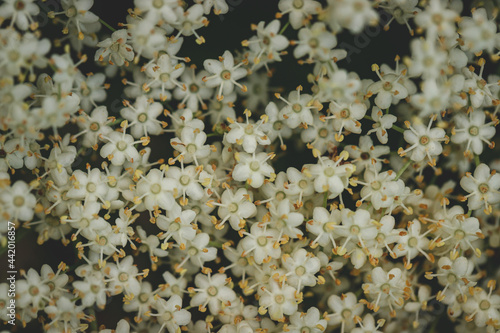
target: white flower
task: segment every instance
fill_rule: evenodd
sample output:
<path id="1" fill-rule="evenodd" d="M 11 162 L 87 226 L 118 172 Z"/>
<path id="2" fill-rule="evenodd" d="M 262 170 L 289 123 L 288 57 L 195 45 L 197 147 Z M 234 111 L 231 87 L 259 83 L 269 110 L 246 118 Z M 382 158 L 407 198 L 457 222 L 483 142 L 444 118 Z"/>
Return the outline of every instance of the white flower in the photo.
<path id="1" fill-rule="evenodd" d="M 129 39 L 129 32 L 125 29 L 114 31 L 111 37 L 104 40 L 98 43 L 97 46 L 100 47 L 97 51 L 95 55 L 95 61 L 103 61 L 108 58 L 109 63 L 113 65 L 122 66 L 123 64 L 128 65 L 128 63 L 134 59 L 134 53 L 133 48 L 129 45 L 127 43 Z"/>
<path id="2" fill-rule="evenodd" d="M 236 82 L 247 75 L 247 71 L 243 68 L 239 68 L 246 62 L 241 62 L 235 66 L 233 56 L 230 51 L 225 51 L 223 55 L 218 60 L 212 59 L 208 59 L 204 61 L 204 66 L 207 71 L 213 75 L 208 76 L 203 79 L 206 83 L 207 87 L 213 88 L 218 87 L 217 98 L 220 102 L 224 97 L 223 95 L 228 95 L 234 91 L 234 86 L 236 85 L 245 91 L 246 87 Z"/>
<path id="3" fill-rule="evenodd" d="M 172 89 L 176 87 L 186 90 L 187 88 L 179 83 L 177 79 L 182 75 L 185 69 L 185 65 L 167 54 L 163 54 L 154 62 L 148 63 L 145 67 L 145 72 L 151 79 L 148 83 L 143 85 L 143 90 L 148 92 L 150 88 L 161 86 L 161 91 L 160 100 L 164 102 L 167 98 L 165 92 L 166 89 Z"/>
<path id="4" fill-rule="evenodd" d="M 285 284 L 279 285 L 275 280 L 270 280 L 269 284 L 259 290 L 260 294 L 259 303 L 259 313 L 264 315 L 267 310 L 271 318 L 272 319 L 277 321 L 282 319 L 284 315 L 292 315 L 296 312 L 298 307 L 296 297 L 295 299 L 296 289 L 291 286 Z"/>
<path id="5" fill-rule="evenodd" d="M 316 22 L 310 27 L 305 27 L 300 30 L 298 34 L 299 41 L 293 41 L 291 45 L 297 45 L 294 50 L 294 57 L 298 59 L 307 55 L 306 63 L 318 60 L 321 61 L 326 61 L 330 60 L 330 52 L 337 44 L 337 39 L 335 35 L 329 32 L 323 22 Z M 301 1 L 303 0 L 296 0 Z"/>
<path id="6" fill-rule="evenodd" d="M 198 129 L 193 129 L 189 127 L 183 127 L 180 140 L 178 137 L 171 139 L 170 143 L 174 149 L 180 153 L 175 159 L 169 159 L 169 164 L 173 164 L 175 160 L 180 159 L 185 163 L 191 163 L 194 161 L 197 166 L 199 161 L 209 156 L 211 152 L 211 148 L 209 145 L 205 144 L 207 136 L 205 132 Z"/>
<path id="7" fill-rule="evenodd" d="M 287 283 L 294 287 L 299 291 L 305 286 L 312 287 L 316 285 L 318 278 L 314 275 L 319 272 L 321 265 L 319 259 L 310 252 L 308 252 L 304 249 L 300 249 L 291 255 L 285 255 L 282 257 L 283 267 L 289 271 L 285 275 L 287 278 Z"/>
<path id="8" fill-rule="evenodd" d="M 268 164 L 267 161 L 275 156 L 275 153 L 268 154 L 264 153 L 250 154 L 242 152 L 240 153 L 235 153 L 235 158 L 237 163 L 232 172 L 232 176 L 235 180 L 243 182 L 245 181 L 254 188 L 260 188 L 264 183 L 265 177 L 271 178 L 275 179 L 274 168 Z"/>
<path id="9" fill-rule="evenodd" d="M 232 302 L 236 301 L 236 294 L 230 287 L 226 286 L 230 282 L 225 274 L 215 274 L 206 276 L 198 272 L 194 280 L 196 288 L 189 288 L 190 293 L 197 292 L 192 298 L 190 304 L 192 306 L 198 306 L 200 311 L 202 312 L 206 311 L 207 304 L 209 310 L 212 315 L 216 315 L 221 311 L 222 307 L 230 306 Z"/>
<path id="10" fill-rule="evenodd" d="M 459 28 L 459 32 L 463 42 L 462 47 L 464 50 L 468 50 L 474 53 L 478 53 L 483 51 L 487 51 L 492 54 L 494 49 L 500 47 L 500 36 L 497 32 L 497 25 L 494 18 L 488 20 L 488 15 L 485 8 L 475 8 L 472 12 L 472 17 L 465 17 L 460 21 Z"/>
<path id="11" fill-rule="evenodd" d="M 327 321 L 324 319 L 320 319 L 321 317 L 320 311 L 315 307 L 310 307 L 305 314 L 297 312 L 290 316 L 290 323 L 288 327 L 287 327 L 290 333 L 304 333 L 302 332 L 319 333 L 324 332 L 327 326 Z"/>
<path id="12" fill-rule="evenodd" d="M 399 268 L 393 268 L 387 272 L 381 267 L 375 267 L 370 273 L 371 282 L 363 284 L 362 286 L 364 293 L 371 299 L 375 301 L 367 304 L 367 307 L 377 312 L 380 307 L 388 306 L 391 313 L 395 316 L 395 309 L 403 307 L 404 303 L 404 298 L 407 292 L 406 277 Z"/>
<path id="13" fill-rule="evenodd" d="M 447 257 L 441 257 L 438 262 L 438 271 L 435 275 L 430 272 L 426 272 L 425 278 L 432 279 L 433 277 L 437 277 L 440 284 L 444 286 L 444 289 L 439 291 L 436 296 L 436 300 L 443 301 L 445 298 L 445 294 L 449 287 L 450 291 L 458 292 L 463 295 L 465 290 L 476 285 L 475 278 L 472 273 L 474 269 L 474 264 L 465 257 L 459 257 L 453 260 Z"/>
<path id="14" fill-rule="evenodd" d="M 99 200 L 105 202 L 104 198 L 108 190 L 107 183 L 105 176 L 98 168 L 91 169 L 89 166 L 87 173 L 76 169 L 70 179 L 73 181 L 73 187 L 67 192 L 67 196 L 74 199 L 83 200 L 85 203 L 90 202 L 94 202 Z"/>
<path id="15" fill-rule="evenodd" d="M 222 193 L 219 204 L 209 200 L 206 205 L 212 206 L 214 205 L 219 206 L 218 211 L 218 216 L 222 219 L 215 227 L 221 230 L 227 220 L 234 230 L 240 230 L 245 223 L 246 219 L 255 215 L 256 211 L 256 207 L 251 199 L 251 195 L 245 188 L 239 188 L 234 194 L 231 189 L 227 189 Z"/>
<path id="16" fill-rule="evenodd" d="M 6 19 L 11 19 L 10 27 L 11 27 L 15 24 L 18 29 L 23 30 L 27 30 L 29 26 L 34 31 L 39 24 L 33 20 L 33 17 L 39 14 L 40 10 L 33 0 L 6 0 L 0 7 L 1 17 L 2 21 Z"/>
<path id="17" fill-rule="evenodd" d="M 279 242 L 279 232 L 277 229 L 269 228 L 265 226 L 260 226 L 257 222 L 251 226 L 250 233 L 244 232 L 242 233 L 246 236 L 240 243 L 245 252 L 244 253 L 245 256 L 251 254 L 256 264 L 261 264 L 271 258 L 278 259 L 281 255 L 281 250 Z"/>
<path id="18" fill-rule="evenodd" d="M 377 24 L 379 18 L 378 14 L 374 9 L 371 2 L 367 0 L 328 0 L 329 9 L 328 14 L 329 14 L 328 21 L 334 31 L 339 30 L 336 26 L 337 24 L 344 28 L 349 29 L 354 34 L 360 33 L 367 24 L 373 25 Z"/>
<path id="19" fill-rule="evenodd" d="M 408 90 L 401 82 L 402 77 L 406 74 L 404 70 L 401 74 L 397 73 L 381 73 L 379 69 L 378 65 L 373 65 L 372 68 L 377 74 L 380 80 L 371 84 L 368 88 L 368 95 L 370 96 L 376 93 L 375 103 L 380 109 L 385 109 L 389 108 L 391 104 L 397 104 L 400 100 L 405 99 L 408 95 Z"/>
<path id="20" fill-rule="evenodd" d="M 122 133 L 116 131 L 103 135 L 101 133 L 100 137 L 108 141 L 101 149 L 100 152 L 101 157 L 109 159 L 113 165 L 123 165 L 125 161 L 133 162 L 140 159 L 140 155 L 137 150 L 133 145 L 142 141 L 135 142 L 133 137 L 130 135 L 125 133 L 125 129 Z"/>
<path id="21" fill-rule="evenodd" d="M 292 26 L 296 30 L 305 25 L 306 22 L 308 22 L 310 15 L 318 13 L 322 8 L 320 3 L 316 1 L 310 0 L 279 0 L 278 7 L 281 12 L 280 15 L 289 14 L 289 20 Z"/>
<path id="22" fill-rule="evenodd" d="M 329 192 L 328 198 L 332 199 L 340 195 L 349 185 L 349 178 L 355 170 L 354 164 L 341 164 L 342 160 L 348 159 L 348 153 L 343 151 L 335 162 L 327 157 L 320 157 L 317 164 L 311 165 L 309 167 L 310 172 L 314 178 L 314 190 L 319 193 Z"/>
<path id="23" fill-rule="evenodd" d="M 151 169 L 146 176 L 141 176 L 141 177 L 136 186 L 136 197 L 133 199 L 136 205 L 141 205 L 136 208 L 139 212 L 145 210 L 153 211 L 159 208 L 166 210 L 173 210 L 177 204 L 176 204 L 173 196 L 176 186 L 176 182 L 175 180 L 165 176 L 165 172 L 157 169 Z"/>
<path id="24" fill-rule="evenodd" d="M 145 20 L 152 21 L 156 24 L 158 22 L 162 19 L 169 24 L 175 23 L 177 21 L 177 17 L 174 11 L 179 5 L 178 0 L 134 0 L 134 4 L 141 12 L 145 14 Z"/>
<path id="25" fill-rule="evenodd" d="M 352 162 L 357 167 L 355 173 L 358 174 L 365 170 L 369 170 L 373 169 L 378 172 L 382 169 L 382 162 L 388 162 L 386 160 L 379 158 L 384 155 L 389 154 L 390 148 L 386 146 L 378 145 L 380 146 L 373 146 L 373 142 L 369 136 L 361 136 L 359 139 L 359 147 L 354 145 L 345 147 L 345 149 L 349 154 L 349 156 L 353 159 Z"/>
<path id="26" fill-rule="evenodd" d="M 467 320 L 473 320 L 477 327 L 493 326 L 500 321 L 500 296 L 492 293 L 493 286 L 495 285 L 493 280 L 488 281 L 489 292 L 477 287 L 474 293 L 463 306 L 464 311 L 468 313 Z"/>
<path id="27" fill-rule="evenodd" d="M 344 129 L 353 133 L 361 134 L 361 123 L 358 121 L 365 116 L 367 109 L 366 104 L 357 102 L 348 104 L 344 103 L 339 104 L 333 101 L 330 104 L 330 109 L 331 116 L 324 117 L 323 119 L 333 119 L 333 126 L 337 133 L 335 137 L 338 142 L 343 141 L 343 134 Z"/>
<path id="28" fill-rule="evenodd" d="M 427 158 L 430 165 L 436 165 L 436 157 L 442 153 L 443 149 L 440 143 L 442 141 L 448 142 L 448 138 L 444 129 L 437 127 L 431 128 L 434 119 L 431 119 L 427 127 L 422 124 L 415 124 L 413 128 L 408 121 L 405 123 L 409 130 L 405 130 L 403 134 L 405 141 L 411 145 L 407 149 L 399 148 L 398 153 L 400 156 L 404 156 L 411 151 L 410 159 L 416 162 L 420 162 Z"/>
<path id="29" fill-rule="evenodd" d="M 485 164 L 481 163 L 474 171 L 474 176 L 469 172 L 461 179 L 460 184 L 465 191 L 470 193 L 463 198 L 467 200 L 467 202 L 469 209 L 474 210 L 484 207 L 485 214 L 490 214 L 492 211 L 492 205 L 496 204 L 500 202 L 500 175 L 494 170 L 490 174 L 490 168 Z"/>
<path id="30" fill-rule="evenodd" d="M 249 118 L 251 116 L 251 112 L 248 109 L 244 111 L 246 118 L 246 124 L 235 122 L 231 120 L 228 121 L 232 122 L 229 126 L 230 130 L 226 137 L 227 142 L 232 143 L 236 143 L 242 146 L 245 152 L 251 154 L 255 152 L 259 144 L 264 146 L 271 144 L 271 140 L 267 136 L 260 128 L 265 122 L 266 116 L 262 119 L 256 124 L 250 123 Z"/>
<path id="31" fill-rule="evenodd" d="M 359 303 L 355 294 L 351 292 L 344 294 L 340 297 L 336 295 L 333 295 L 328 298 L 328 304 L 329 308 L 333 310 L 333 314 L 329 314 L 328 317 L 329 318 L 328 323 L 336 326 L 341 324 L 341 332 L 352 329 L 356 323 L 355 318 L 359 316 L 363 313 L 363 305 Z"/>
<path id="32" fill-rule="evenodd" d="M 432 254 L 428 254 L 424 251 L 429 250 L 429 240 L 426 236 L 431 230 L 431 229 L 421 234 L 421 224 L 418 220 L 414 220 L 408 222 L 406 231 L 401 231 L 396 245 L 394 246 L 393 251 L 396 256 L 399 257 L 405 256 L 405 268 L 410 269 L 412 268 L 411 260 L 419 254 L 421 254 L 425 257 L 430 261 L 433 262 L 434 258 Z"/>
<path id="33" fill-rule="evenodd" d="M 311 110 L 317 108 L 311 95 L 307 94 L 301 94 L 302 87 L 300 86 L 294 91 L 290 92 L 288 96 L 288 100 L 284 99 L 278 94 L 275 96 L 284 101 L 287 105 L 280 110 L 280 116 L 284 119 L 284 123 L 293 129 L 298 127 L 300 124 L 313 125 L 313 115 Z"/>
<path id="34" fill-rule="evenodd" d="M 33 218 L 35 205 L 36 205 L 36 199 L 34 195 L 30 193 L 31 191 L 31 187 L 23 181 L 17 180 L 11 187 L 7 187 L 0 190 L 0 202 L 3 212 L 3 219 L 11 221 L 29 221 Z"/>
<path id="35" fill-rule="evenodd" d="M 397 117 L 393 115 L 389 114 L 383 114 L 379 107 L 373 106 L 371 115 L 372 119 L 375 123 L 371 126 L 374 128 L 370 130 L 366 133 L 368 135 L 375 132 L 378 139 L 382 144 L 386 144 L 388 141 L 388 134 L 387 129 L 390 129 L 395 122 L 397 121 Z"/>
<path id="36" fill-rule="evenodd" d="M 127 107 L 120 110 L 120 113 L 123 118 L 129 121 L 130 132 L 134 138 L 138 139 L 142 137 L 149 137 L 149 135 L 157 135 L 161 134 L 163 129 L 167 124 L 158 120 L 157 117 L 163 113 L 163 107 L 160 103 L 151 101 L 145 96 L 139 96 L 137 99 L 133 107 L 129 102 L 126 102 Z"/>
<path id="37" fill-rule="evenodd" d="M 161 326 L 159 331 L 162 331 L 165 327 L 169 333 L 175 333 L 179 331 L 181 326 L 187 325 L 191 319 L 191 313 L 187 310 L 182 308 L 182 298 L 178 295 L 172 295 L 167 301 L 163 298 L 158 298 L 154 304 L 154 308 L 156 309 L 157 313 L 150 315 L 157 317 L 158 322 Z"/>
<path id="38" fill-rule="evenodd" d="M 254 27 L 258 35 L 242 42 L 242 46 L 248 46 L 251 52 L 250 56 L 255 66 L 262 64 L 266 65 L 273 61 L 281 61 L 280 52 L 288 47 L 289 43 L 287 38 L 279 33 L 280 27 L 280 20 L 273 20 L 266 25 L 266 22 L 262 21 Z"/>
<path id="39" fill-rule="evenodd" d="M 480 155 L 483 151 L 483 142 L 491 146 L 492 144 L 489 140 L 493 138 L 496 132 L 495 128 L 496 122 L 491 121 L 485 124 L 486 115 L 484 111 L 480 110 L 476 110 L 469 113 L 469 118 L 462 114 L 457 115 L 454 120 L 457 126 L 452 133 L 451 141 L 459 144 L 467 141 L 466 152 L 472 150 L 473 154 Z"/>
<path id="40" fill-rule="evenodd" d="M 425 9 L 417 14 L 415 18 L 415 23 L 419 26 L 426 30 L 431 37 L 437 35 L 445 37 L 452 37 L 457 31 L 456 22 L 459 16 L 454 10 L 446 8 L 447 3 L 440 0 L 431 0 L 425 8 Z"/>

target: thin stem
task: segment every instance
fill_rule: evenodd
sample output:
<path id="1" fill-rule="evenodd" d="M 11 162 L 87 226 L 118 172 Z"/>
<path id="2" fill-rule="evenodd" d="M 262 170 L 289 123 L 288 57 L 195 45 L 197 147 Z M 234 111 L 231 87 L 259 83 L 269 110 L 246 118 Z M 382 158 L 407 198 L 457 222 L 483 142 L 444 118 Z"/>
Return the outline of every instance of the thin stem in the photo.
<path id="1" fill-rule="evenodd" d="M 475 163 L 476 167 L 479 166 L 480 162 L 479 154 L 478 156 L 476 153 L 475 158 Z"/>
<path id="2" fill-rule="evenodd" d="M 328 196 L 328 192 L 327 190 L 324 194 L 323 203 L 323 207 L 326 208 L 327 206 Z"/>
<path id="3" fill-rule="evenodd" d="M 400 177 L 404 172 L 410 165 L 412 161 L 410 160 L 408 160 L 404 166 L 399 170 L 394 181 L 398 180 Z"/>
<path id="4" fill-rule="evenodd" d="M 290 24 L 290 21 L 288 21 L 283 27 L 280 31 L 279 34 L 283 34 L 286 29 L 287 29 Z"/>
<path id="5" fill-rule="evenodd" d="M 113 32 L 114 32 L 117 30 L 111 26 L 102 19 L 99 19 L 100 22 L 110 30 Z"/>

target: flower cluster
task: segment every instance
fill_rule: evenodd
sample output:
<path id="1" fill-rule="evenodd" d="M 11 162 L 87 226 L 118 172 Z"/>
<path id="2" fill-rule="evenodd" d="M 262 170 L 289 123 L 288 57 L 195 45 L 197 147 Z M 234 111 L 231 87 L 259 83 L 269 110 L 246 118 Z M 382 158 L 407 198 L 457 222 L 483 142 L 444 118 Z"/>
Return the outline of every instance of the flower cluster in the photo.
<path id="1" fill-rule="evenodd" d="M 64 36 L 54 41 L 37 22 L 41 9 L 35 0 L 5 0 L 0 9 L 0 243 L 5 250 L 8 220 L 22 233 L 36 234 L 38 245 L 28 244 L 30 251 L 60 241 L 75 262 L 20 269 L 16 287 L 16 324 L 34 332 L 228 332 L 421 332 L 436 331 L 500 332 L 500 293 L 495 289 L 500 273 L 496 264 L 500 240 L 500 162 L 495 144 L 500 104 L 500 77 L 494 74 L 495 62 L 500 59 L 500 37 L 495 16 L 486 7 L 468 8 L 459 0 L 278 0 L 273 21 L 252 24 L 238 50 L 220 50 L 219 55 L 194 65 L 182 44 L 191 39 L 197 44 L 211 43 L 201 35 L 213 16 L 232 13 L 226 0 L 136 0 L 121 24 L 113 28 L 92 11 L 94 0 L 62 0 L 60 10 L 44 13 Z M 382 24 L 382 15 L 389 16 L 384 31 L 398 24 L 405 26 L 408 55 L 389 54 L 389 64 L 357 63 L 356 67 L 371 70 L 365 78 L 342 63 L 350 54 L 338 41 Z M 279 63 L 291 58 L 309 73 L 295 89 L 269 87 L 269 77 L 280 78 Z M 113 298 L 122 311 L 112 328 L 100 324 L 98 319 Z M 8 321 L 7 283 L 0 282 L 0 320 Z"/>

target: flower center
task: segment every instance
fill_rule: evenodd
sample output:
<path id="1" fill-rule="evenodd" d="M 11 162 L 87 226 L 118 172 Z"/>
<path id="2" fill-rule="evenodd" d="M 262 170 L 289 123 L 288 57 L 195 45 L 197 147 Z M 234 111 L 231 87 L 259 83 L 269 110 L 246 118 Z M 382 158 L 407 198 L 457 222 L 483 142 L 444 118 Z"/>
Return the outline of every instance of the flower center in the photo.
<path id="1" fill-rule="evenodd" d="M 218 293 L 218 291 L 216 287 L 212 286 L 210 286 L 207 290 L 208 295 L 212 296 L 213 297 L 217 295 Z"/>
<path id="2" fill-rule="evenodd" d="M 267 36 L 265 36 L 262 41 L 263 44 L 265 45 L 269 45 L 271 41 L 269 37 Z"/>
<path id="3" fill-rule="evenodd" d="M 141 303 L 145 303 L 147 302 L 149 298 L 148 294 L 144 293 L 143 293 L 141 294 L 140 294 L 138 298 Z"/>
<path id="4" fill-rule="evenodd" d="M 147 121 L 148 117 L 146 113 L 142 113 L 137 117 L 139 118 L 137 118 L 139 122 L 143 123 Z"/>
<path id="5" fill-rule="evenodd" d="M 30 295 L 35 296 L 39 294 L 39 288 L 36 286 L 31 286 L 29 289 L 29 291 Z"/>
<path id="6" fill-rule="evenodd" d="M 87 191 L 91 193 L 95 192 L 97 187 L 93 182 L 89 182 L 86 187 Z"/>
<path id="7" fill-rule="evenodd" d="M 24 197 L 20 196 L 16 196 L 13 201 L 14 205 L 17 207 L 21 207 L 23 206 L 25 201 Z"/>
<path id="8" fill-rule="evenodd" d="M 281 121 L 276 121 L 275 123 L 274 121 L 273 128 L 273 129 L 277 131 L 281 130 L 283 125 Z"/>
<path id="9" fill-rule="evenodd" d="M 185 175 L 184 175 L 180 177 L 180 182 L 182 185 L 186 185 L 189 184 L 190 180 L 189 176 Z"/>
<path id="10" fill-rule="evenodd" d="M 248 265 L 248 260 L 245 258 L 239 258 L 237 262 L 239 266 L 243 266 L 244 267 Z"/>
<path id="11" fill-rule="evenodd" d="M 374 181 L 370 184 L 372 189 L 376 191 L 380 190 L 381 186 L 381 182 L 379 181 Z"/>
<path id="12" fill-rule="evenodd" d="M 161 73 L 159 77 L 162 82 L 165 83 L 169 81 L 170 77 L 171 76 L 167 73 Z"/>
<path id="13" fill-rule="evenodd" d="M 348 309 L 344 309 L 342 312 L 342 316 L 344 319 L 348 319 L 351 318 L 352 314 L 352 311 Z"/>
<path id="14" fill-rule="evenodd" d="M 308 184 L 309 183 L 305 180 L 300 180 L 298 184 L 301 189 L 303 189 L 307 188 Z"/>
<path id="15" fill-rule="evenodd" d="M 349 109 L 343 109 L 342 111 L 341 109 L 340 115 L 343 119 L 344 117 L 344 119 L 349 118 L 350 114 L 350 113 Z"/>
<path id="16" fill-rule="evenodd" d="M 461 240 L 465 238 L 466 235 L 464 231 L 462 230 L 457 230 L 455 233 L 455 237 L 457 240 Z"/>
<path id="17" fill-rule="evenodd" d="M 351 226 L 350 231 L 352 234 L 357 235 L 360 233 L 360 227 L 356 225 L 352 225 L 354 226 Z"/>
<path id="18" fill-rule="evenodd" d="M 326 138 L 328 135 L 328 130 L 326 128 L 322 128 L 321 130 L 320 128 L 319 135 L 322 138 Z"/>
<path id="19" fill-rule="evenodd" d="M 161 317 L 164 322 L 168 322 L 172 320 L 173 316 L 171 312 L 167 311 L 164 313 L 163 313 Z"/>
<path id="20" fill-rule="evenodd" d="M 457 280 L 457 278 L 455 274 L 451 273 L 449 275 L 448 273 L 447 279 L 448 283 L 452 284 L 456 282 Z"/>
<path id="21" fill-rule="evenodd" d="M 18 51 L 14 50 L 13 50 L 9 52 L 8 55 L 9 60 L 11 60 L 13 62 L 17 61 L 19 59 L 20 55 Z"/>
<path id="22" fill-rule="evenodd" d="M 319 44 L 318 39 L 314 38 L 312 38 L 308 41 L 310 42 L 308 43 L 310 47 L 314 49 L 315 48 L 317 48 Z"/>
<path id="23" fill-rule="evenodd" d="M 364 152 L 360 154 L 361 159 L 364 160 L 368 160 L 370 157 L 370 155 L 366 152 Z"/>
<path id="24" fill-rule="evenodd" d="M 106 237 L 102 236 L 100 238 L 99 236 L 98 242 L 97 242 L 99 246 L 103 246 L 107 245 L 108 241 Z"/>
<path id="25" fill-rule="evenodd" d="M 150 189 L 150 190 L 153 194 L 157 194 L 161 192 L 161 186 L 158 184 L 153 184 Z"/>
<path id="26" fill-rule="evenodd" d="M 328 177 L 332 177 L 335 173 L 335 172 L 334 168 L 330 167 L 329 167 L 324 170 L 324 174 Z"/>
<path id="27" fill-rule="evenodd" d="M 286 194 L 284 192 L 280 191 L 281 192 L 277 192 L 276 196 L 275 196 L 278 201 L 282 201 L 286 196 Z"/>
<path id="28" fill-rule="evenodd" d="M 297 9 L 301 9 L 304 5 L 304 1 L 302 0 L 294 0 L 293 3 L 293 7 Z"/>
<path id="29" fill-rule="evenodd" d="M 438 13 L 432 15 L 432 21 L 436 24 L 438 25 L 442 23 L 443 19 L 442 15 Z"/>
<path id="30" fill-rule="evenodd" d="M 191 89 L 189 90 L 193 93 L 197 93 L 199 90 L 199 89 L 198 85 L 194 84 L 191 84 L 189 89 Z"/>
<path id="31" fill-rule="evenodd" d="M 227 70 L 223 70 L 221 73 L 221 77 L 225 80 L 230 80 L 231 78 L 231 72 Z"/>
<path id="32" fill-rule="evenodd" d="M 119 141 L 116 146 L 118 147 L 116 148 L 120 151 L 122 151 L 126 150 L 127 146 L 127 143 L 124 141 Z"/>
<path id="33" fill-rule="evenodd" d="M 469 127 L 469 134 L 473 136 L 477 136 L 479 133 L 479 128 L 476 126 L 473 126 Z"/>
<path id="34" fill-rule="evenodd" d="M 100 290 L 100 286 L 98 285 L 93 285 L 95 284 L 91 285 L 90 290 L 95 294 L 97 294 Z"/>
<path id="35" fill-rule="evenodd" d="M 295 271 L 295 272 L 299 277 L 304 275 L 306 273 L 306 269 L 302 266 L 300 266 L 296 268 Z"/>
<path id="36" fill-rule="evenodd" d="M 71 7 L 66 10 L 66 16 L 69 18 L 71 18 L 77 15 L 77 10 L 75 6 L 73 6 Z"/>
<path id="37" fill-rule="evenodd" d="M 245 133 L 248 135 L 252 135 L 253 133 L 253 126 L 252 124 L 248 124 L 245 128 Z"/>
<path id="38" fill-rule="evenodd" d="M 292 105 L 292 110 L 297 113 L 301 112 L 302 110 L 302 105 L 301 105 L 297 103 L 296 103 Z"/>
<path id="39" fill-rule="evenodd" d="M 392 83 L 388 82 L 385 82 L 383 85 L 383 89 L 386 91 L 390 91 L 394 88 L 393 87 Z"/>
<path id="40" fill-rule="evenodd" d="M 260 168 L 260 163 L 257 161 L 252 161 L 250 164 L 250 169 L 253 171 L 258 171 Z"/>
<path id="41" fill-rule="evenodd" d="M 15 4 L 15 6 L 16 10 L 20 11 L 24 9 L 25 7 L 25 3 L 22 1 L 17 1 Z"/>
<path id="42" fill-rule="evenodd" d="M 411 237 L 408 241 L 408 245 L 411 247 L 416 247 L 418 244 L 418 239 L 415 237 Z"/>
<path id="43" fill-rule="evenodd" d="M 129 275 L 125 272 L 121 272 L 118 277 L 118 280 L 123 283 L 124 282 L 128 281 L 129 277 Z"/>
<path id="44" fill-rule="evenodd" d="M 99 130 L 100 126 L 97 122 L 93 122 L 89 127 L 90 130 L 94 132 L 95 132 Z"/>
<path id="45" fill-rule="evenodd" d="M 423 135 L 420 139 L 420 144 L 422 145 L 426 145 L 430 142 L 430 138 L 429 137 L 424 135 L 424 137 Z"/>
<path id="46" fill-rule="evenodd" d="M 162 7 L 163 7 L 164 3 L 163 4 L 163 0 L 153 0 L 153 6 L 158 9 Z"/>
<path id="47" fill-rule="evenodd" d="M 275 299 L 276 303 L 280 304 L 284 303 L 285 299 L 283 295 L 279 295 L 275 296 Z"/>
<path id="48" fill-rule="evenodd" d="M 479 305 L 480 309 L 483 310 L 487 310 L 489 309 L 491 305 L 489 301 L 487 300 L 482 300 Z"/>
<path id="49" fill-rule="evenodd" d="M 232 203 L 228 206 L 228 210 L 229 212 L 234 214 L 235 213 L 238 211 L 238 205 L 236 203 Z"/>
<path id="50" fill-rule="evenodd" d="M 387 294 L 389 294 L 390 290 L 391 290 L 391 286 L 387 283 L 385 283 L 381 286 L 380 290 L 381 288 L 381 291 Z"/>
<path id="51" fill-rule="evenodd" d="M 257 239 L 257 241 L 258 245 L 263 246 L 265 246 L 266 245 L 268 241 L 266 236 L 259 236 Z"/>
<path id="52" fill-rule="evenodd" d="M 193 256 L 197 254 L 198 253 L 198 249 L 194 247 L 191 247 L 188 251 L 188 255 Z"/>
<path id="53" fill-rule="evenodd" d="M 480 191 L 482 194 L 486 194 L 489 190 L 489 186 L 487 184 L 483 183 L 478 186 L 479 193 Z"/>
<path id="54" fill-rule="evenodd" d="M 197 148 L 195 144 L 188 144 L 186 148 L 186 151 L 191 154 L 194 154 L 197 150 Z"/>

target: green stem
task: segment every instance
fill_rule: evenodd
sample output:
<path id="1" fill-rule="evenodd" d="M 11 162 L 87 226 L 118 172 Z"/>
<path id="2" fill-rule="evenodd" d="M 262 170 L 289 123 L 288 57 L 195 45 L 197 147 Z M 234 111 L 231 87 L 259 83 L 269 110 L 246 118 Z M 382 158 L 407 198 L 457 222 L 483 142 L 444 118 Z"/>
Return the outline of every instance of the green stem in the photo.
<path id="1" fill-rule="evenodd" d="M 280 35 L 284 33 L 284 32 L 288 27 L 290 25 L 290 21 L 288 21 L 283 27 L 280 31 L 279 33 Z"/>
<path id="2" fill-rule="evenodd" d="M 392 129 L 397 131 L 401 133 L 404 133 L 405 131 L 404 129 L 398 126 L 394 125 L 393 124 Z"/>
<path id="3" fill-rule="evenodd" d="M 91 331 L 93 332 L 97 332 L 98 330 L 98 326 L 97 319 L 94 308 L 92 307 L 88 309 L 90 313 L 94 318 L 95 319 L 91 322 L 90 323 Z"/>
<path id="4" fill-rule="evenodd" d="M 323 207 L 326 208 L 327 206 L 328 196 L 328 192 L 327 190 L 324 194 L 323 203 Z"/>
<path id="5" fill-rule="evenodd" d="M 476 167 L 479 166 L 480 162 L 479 155 L 475 155 L 475 163 Z"/>
<path id="6" fill-rule="evenodd" d="M 404 172 L 410 165 L 412 161 L 410 160 L 408 160 L 404 166 L 399 170 L 394 181 L 397 181 Z"/>
<path id="7" fill-rule="evenodd" d="M 113 32 L 114 32 L 117 30 L 111 26 L 102 19 L 99 19 L 100 22 L 110 30 Z"/>

